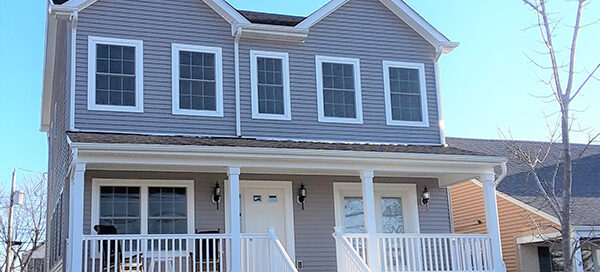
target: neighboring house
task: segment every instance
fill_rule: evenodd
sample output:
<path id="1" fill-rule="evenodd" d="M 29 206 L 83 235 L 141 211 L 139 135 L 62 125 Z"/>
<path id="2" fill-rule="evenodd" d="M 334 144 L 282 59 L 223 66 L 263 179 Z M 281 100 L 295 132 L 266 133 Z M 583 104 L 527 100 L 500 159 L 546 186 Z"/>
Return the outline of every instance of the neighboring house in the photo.
<path id="1" fill-rule="evenodd" d="M 40 244 L 35 250 L 26 252 L 25 251 L 23 259 L 30 258 L 28 263 L 24 271 L 25 272 L 45 272 L 45 256 L 46 250 L 45 243 Z"/>
<path id="2" fill-rule="evenodd" d="M 539 142 L 518 141 L 509 143 L 505 141 L 455 138 L 446 138 L 449 145 L 468 150 L 475 150 L 492 155 L 509 158 L 507 176 L 498 187 L 498 207 L 503 256 L 508 271 L 541 272 L 562 271 L 562 254 L 557 231 L 561 228 L 558 219 L 541 192 L 526 165 L 516 158 L 509 147 L 516 142 L 523 150 L 533 153 L 547 148 L 547 143 Z M 578 252 L 576 259 L 583 261 L 580 271 L 600 272 L 600 145 L 591 145 L 573 144 L 573 200 L 572 223 L 582 242 L 583 251 Z M 471 181 L 451 186 L 451 202 L 455 233 L 485 233 L 485 212 L 482 206 L 483 200 L 480 196 L 482 190 L 481 183 L 477 181 Z M 538 172 L 547 178 L 552 175 L 560 157 L 561 145 L 557 144 L 552 147 L 547 160 L 538 167 Z M 559 174 L 558 188 L 562 188 Z"/>
<path id="3" fill-rule="evenodd" d="M 147 271 L 300 271 L 315 272 L 348 271 L 503 271 L 495 192 L 498 178 L 493 170 L 505 164 L 504 158 L 446 146 L 441 112 L 438 58 L 457 46 L 400 0 L 333 0 L 306 18 L 236 10 L 222 0 L 181 0 L 159 1 L 137 0 L 55 0 L 49 6 L 41 129 L 49 134 L 48 268 L 52 271 L 142 270 Z M 487 234 L 452 235 L 447 186 L 475 178 L 483 181 L 487 215 Z"/>

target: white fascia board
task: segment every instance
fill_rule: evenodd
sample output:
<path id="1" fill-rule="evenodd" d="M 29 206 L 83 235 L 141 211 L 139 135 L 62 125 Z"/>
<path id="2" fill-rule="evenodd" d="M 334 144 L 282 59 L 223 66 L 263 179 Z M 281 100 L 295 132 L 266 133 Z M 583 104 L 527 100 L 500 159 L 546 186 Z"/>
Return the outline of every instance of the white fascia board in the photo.
<path id="1" fill-rule="evenodd" d="M 294 27 L 259 24 L 247 23 L 249 24 L 239 24 L 232 28 L 235 32 L 239 28 L 241 28 L 241 38 L 247 38 L 269 40 L 292 42 L 304 42 L 308 35 L 308 29 L 299 29 Z"/>
<path id="2" fill-rule="evenodd" d="M 54 64 L 56 44 L 56 39 L 57 23 L 55 18 L 49 13 L 47 14 L 46 27 L 45 52 L 43 76 L 43 87 L 41 111 L 41 121 L 40 132 L 49 132 L 50 124 L 52 91 L 54 72 Z"/>

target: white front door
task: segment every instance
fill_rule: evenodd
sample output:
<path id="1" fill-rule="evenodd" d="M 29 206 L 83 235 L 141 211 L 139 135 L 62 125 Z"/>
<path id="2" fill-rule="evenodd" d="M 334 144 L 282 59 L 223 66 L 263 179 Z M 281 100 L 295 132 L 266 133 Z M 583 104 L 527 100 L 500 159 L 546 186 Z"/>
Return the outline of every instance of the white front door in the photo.
<path id="1" fill-rule="evenodd" d="M 276 235 L 291 256 L 293 256 L 293 220 L 291 194 L 291 183 L 287 182 L 260 182 L 249 181 L 241 183 L 241 209 L 242 233 L 265 233 L 268 227 L 274 226 Z"/>

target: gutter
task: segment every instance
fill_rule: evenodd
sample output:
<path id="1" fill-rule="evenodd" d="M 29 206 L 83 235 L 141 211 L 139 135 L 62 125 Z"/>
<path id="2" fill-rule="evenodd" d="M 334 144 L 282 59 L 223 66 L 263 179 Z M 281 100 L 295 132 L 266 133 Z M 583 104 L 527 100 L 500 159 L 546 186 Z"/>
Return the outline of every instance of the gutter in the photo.
<path id="1" fill-rule="evenodd" d="M 235 94 L 236 126 L 236 137 L 242 137 L 241 124 L 240 101 L 240 88 L 239 65 L 239 42 L 241 38 L 242 32 L 242 27 L 238 25 L 235 35 L 234 47 L 235 69 Z"/>
<path id="2" fill-rule="evenodd" d="M 494 186 L 497 187 L 503 180 L 506 177 L 507 173 L 507 163 L 505 162 L 503 162 L 500 164 L 501 168 L 501 173 L 498 177 L 494 182 Z"/>

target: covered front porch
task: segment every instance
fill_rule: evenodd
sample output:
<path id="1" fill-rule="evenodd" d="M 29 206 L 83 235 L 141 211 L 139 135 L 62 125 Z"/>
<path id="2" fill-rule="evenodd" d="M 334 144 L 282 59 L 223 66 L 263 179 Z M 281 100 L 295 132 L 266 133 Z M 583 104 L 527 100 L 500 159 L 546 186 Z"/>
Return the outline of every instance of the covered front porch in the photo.
<path id="1" fill-rule="evenodd" d="M 494 188 L 496 180 L 493 168 L 504 163 L 503 159 L 471 154 L 436 154 L 421 152 L 335 150 L 320 148 L 245 146 L 240 147 L 181 144 L 131 143 L 125 138 L 109 142 L 70 135 L 74 152 L 69 187 L 70 198 L 69 261 L 71 271 L 124 271 L 242 271 L 246 272 L 287 271 L 504 271 L 500 249 Z M 445 186 L 477 177 L 483 182 L 485 190 L 488 235 L 452 235 L 448 198 Z M 106 232 L 99 228 L 113 225 L 116 233 Z"/>

